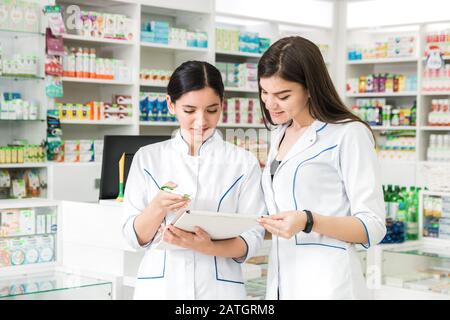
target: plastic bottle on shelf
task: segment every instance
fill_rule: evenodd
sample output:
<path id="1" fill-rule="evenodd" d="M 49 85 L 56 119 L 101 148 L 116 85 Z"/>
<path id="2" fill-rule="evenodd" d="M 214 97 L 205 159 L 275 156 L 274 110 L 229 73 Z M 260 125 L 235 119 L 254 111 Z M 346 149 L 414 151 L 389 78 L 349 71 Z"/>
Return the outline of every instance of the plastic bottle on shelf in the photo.
<path id="1" fill-rule="evenodd" d="M 415 99 L 412 107 L 411 109 L 410 122 L 411 127 L 412 126 L 416 126 L 417 112 L 416 101 Z"/>
<path id="2" fill-rule="evenodd" d="M 90 49 L 89 62 L 89 72 L 90 78 L 96 78 L 96 50 L 93 48 Z"/>
<path id="3" fill-rule="evenodd" d="M 400 124 L 400 120 L 399 113 L 400 113 L 398 109 L 394 109 L 393 111 L 392 109 L 391 126 L 399 126 Z"/>
<path id="4" fill-rule="evenodd" d="M 75 70 L 76 72 L 76 53 L 75 48 L 70 48 L 67 59 L 67 70 L 66 70 L 64 75 L 67 77 L 75 77 L 76 75 Z"/>
<path id="5" fill-rule="evenodd" d="M 435 161 L 436 159 L 435 155 L 436 153 L 436 147 L 437 139 L 435 134 L 431 134 L 429 140 L 429 144 L 427 150 L 427 160 L 430 161 Z"/>
<path id="6" fill-rule="evenodd" d="M 90 57 L 89 50 L 88 48 L 84 48 L 83 51 L 82 58 L 83 62 L 82 69 L 82 77 L 85 78 L 89 78 Z"/>
<path id="7" fill-rule="evenodd" d="M 83 50 L 81 47 L 76 50 L 75 59 L 75 77 L 80 78 L 84 77 L 83 76 Z"/>
<path id="8" fill-rule="evenodd" d="M 407 214 L 407 229 L 406 236 L 407 240 L 418 240 L 418 211 L 419 207 L 418 194 L 419 190 L 412 186 L 411 185 L 409 193 L 409 198 Z"/>

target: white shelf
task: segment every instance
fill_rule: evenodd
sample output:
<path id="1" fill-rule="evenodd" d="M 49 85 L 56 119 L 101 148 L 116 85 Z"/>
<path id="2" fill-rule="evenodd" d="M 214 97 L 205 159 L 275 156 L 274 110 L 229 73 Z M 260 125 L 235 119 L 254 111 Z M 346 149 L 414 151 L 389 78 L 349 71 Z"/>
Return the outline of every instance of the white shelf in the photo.
<path id="1" fill-rule="evenodd" d="M 415 62 L 419 61 L 417 57 L 403 57 L 401 58 L 387 58 L 371 59 L 367 59 L 351 61 L 347 60 L 347 64 L 350 65 L 354 65 L 375 64 L 387 64 L 404 63 Z"/>
<path id="2" fill-rule="evenodd" d="M 443 56 L 442 58 L 445 60 L 450 60 L 450 56 Z M 427 57 L 423 57 L 422 60 L 425 61 L 427 60 Z"/>
<path id="3" fill-rule="evenodd" d="M 134 277 L 128 276 L 124 276 L 123 279 L 123 285 L 129 287 L 135 287 L 135 285 L 136 279 Z"/>
<path id="4" fill-rule="evenodd" d="M 377 93 L 365 93 L 349 94 L 345 95 L 349 98 L 354 98 L 383 97 L 410 97 L 417 96 L 418 92 L 406 91 L 404 92 L 397 92 L 389 93 L 385 92 Z"/>
<path id="5" fill-rule="evenodd" d="M 384 285 L 382 285 L 381 288 L 376 291 L 376 298 L 385 300 L 396 299 L 400 298 L 406 300 L 450 300 L 450 295 L 444 294 L 435 293 L 431 291 L 424 291 L 395 287 Z"/>
<path id="6" fill-rule="evenodd" d="M 425 96 L 450 96 L 450 91 L 422 91 L 421 94 Z"/>
<path id="7" fill-rule="evenodd" d="M 0 164 L 0 169 L 4 169 L 23 168 L 38 168 L 47 167 L 47 163 L 45 162 L 39 162 L 37 163 L 20 163 L 4 164 Z"/>
<path id="8" fill-rule="evenodd" d="M 109 125 L 120 126 L 133 125 L 133 122 L 129 120 L 79 120 L 63 120 L 59 123 L 63 124 L 67 124 L 86 125 Z"/>
<path id="9" fill-rule="evenodd" d="M 62 78 L 63 82 L 83 83 L 92 84 L 102 84 L 121 85 L 128 85 L 130 86 L 134 84 L 131 82 L 126 82 L 113 80 L 99 79 L 82 78 L 70 77 L 64 77 Z"/>
<path id="10" fill-rule="evenodd" d="M 101 164 L 103 163 L 94 161 L 92 162 L 52 162 L 47 164 L 50 166 L 74 166 L 78 167 L 91 166 L 101 166 Z"/>
<path id="11" fill-rule="evenodd" d="M 260 92 L 256 89 L 239 88 L 237 87 L 225 87 L 225 92 L 231 92 L 248 93 L 258 93 Z"/>
<path id="12" fill-rule="evenodd" d="M 450 166 L 450 163 L 443 161 L 430 161 L 426 160 L 425 161 L 421 161 L 418 163 L 422 165 L 439 166 Z"/>
<path id="13" fill-rule="evenodd" d="M 64 34 L 63 37 L 66 40 L 71 40 L 83 42 L 103 43 L 108 44 L 130 45 L 134 45 L 136 43 L 135 42 L 127 40 L 114 39 L 102 38 L 86 37 L 78 35 L 66 34 Z"/>
<path id="14" fill-rule="evenodd" d="M 388 166 L 395 165 L 402 165 L 400 166 L 409 165 L 415 165 L 418 163 L 415 161 L 397 160 L 389 160 L 379 159 L 379 163 L 382 165 Z"/>
<path id="15" fill-rule="evenodd" d="M 417 127 L 413 126 L 371 126 L 372 131 L 373 130 L 382 131 L 391 131 L 408 130 L 417 130 Z"/>
<path id="16" fill-rule="evenodd" d="M 175 127 L 179 126 L 179 124 L 178 122 L 166 121 L 140 121 L 140 126 L 159 127 Z"/>
<path id="17" fill-rule="evenodd" d="M 450 131 L 450 126 L 421 126 L 420 129 L 426 131 Z"/>
<path id="18" fill-rule="evenodd" d="M 167 44 L 154 43 L 141 41 L 139 45 L 143 48 L 164 49 L 162 50 L 176 51 L 201 52 L 206 53 L 209 51 L 208 48 L 202 48 L 183 46 Z"/>
<path id="19" fill-rule="evenodd" d="M 60 203 L 57 201 L 50 200 L 43 198 L 25 198 L 23 199 L 10 199 L 0 200 L 0 208 L 9 209 L 20 208 L 35 207 L 39 207 L 56 206 Z"/>
<path id="20" fill-rule="evenodd" d="M 144 86 L 160 88 L 166 88 L 168 84 L 168 81 L 163 82 L 159 81 L 155 81 L 141 80 L 140 82 L 140 86 Z"/>
<path id="21" fill-rule="evenodd" d="M 216 50 L 216 52 L 214 53 L 221 55 L 235 56 L 242 57 L 259 58 L 263 55 L 259 53 L 237 52 L 227 51 L 220 50 Z"/>

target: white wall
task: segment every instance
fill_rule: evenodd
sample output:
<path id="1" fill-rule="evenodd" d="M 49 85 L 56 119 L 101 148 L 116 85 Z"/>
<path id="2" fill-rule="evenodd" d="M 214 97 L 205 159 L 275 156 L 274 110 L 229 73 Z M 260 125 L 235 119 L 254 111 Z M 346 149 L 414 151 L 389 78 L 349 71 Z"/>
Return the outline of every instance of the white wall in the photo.
<path id="1" fill-rule="evenodd" d="M 371 0 L 366 1 L 353 1 L 348 3 L 347 24 L 347 28 L 358 28 L 417 23 L 426 22 L 445 21 L 450 19 L 450 1 L 446 0 Z"/>
<path id="2" fill-rule="evenodd" d="M 271 0 L 216 0 L 216 13 L 224 13 L 257 18 L 274 20 L 299 24 L 304 24 L 327 27 L 332 27 L 333 3 L 329 1 L 309 0 L 279 0 L 275 1 Z"/>

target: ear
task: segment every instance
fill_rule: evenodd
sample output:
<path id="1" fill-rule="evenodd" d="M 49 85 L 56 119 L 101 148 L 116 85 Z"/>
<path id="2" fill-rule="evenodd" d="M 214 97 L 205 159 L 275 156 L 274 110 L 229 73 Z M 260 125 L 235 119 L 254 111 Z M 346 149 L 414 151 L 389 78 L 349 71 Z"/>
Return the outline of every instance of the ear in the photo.
<path id="1" fill-rule="evenodd" d="M 166 95 L 167 107 L 168 105 L 169 112 L 171 115 L 175 115 L 175 105 L 172 101 L 169 95 Z"/>

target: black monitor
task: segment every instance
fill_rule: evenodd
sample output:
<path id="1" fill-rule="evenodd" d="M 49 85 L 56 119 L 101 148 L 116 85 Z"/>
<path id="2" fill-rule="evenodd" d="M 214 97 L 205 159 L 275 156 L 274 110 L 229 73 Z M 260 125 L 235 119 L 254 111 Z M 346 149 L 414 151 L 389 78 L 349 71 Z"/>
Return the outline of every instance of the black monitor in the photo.
<path id="1" fill-rule="evenodd" d="M 170 139 L 170 136 L 149 136 L 127 135 L 104 135 L 104 144 L 102 166 L 99 198 L 100 200 L 111 199 L 116 199 L 119 191 L 119 161 L 123 153 L 125 154 L 124 188 L 125 186 L 128 175 L 134 154 L 143 146 L 164 141 Z"/>

